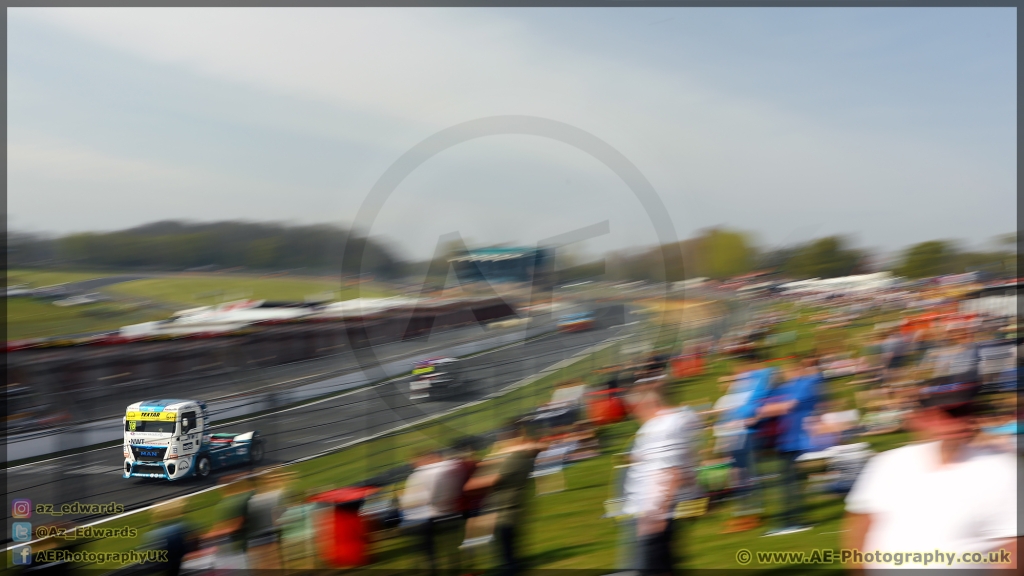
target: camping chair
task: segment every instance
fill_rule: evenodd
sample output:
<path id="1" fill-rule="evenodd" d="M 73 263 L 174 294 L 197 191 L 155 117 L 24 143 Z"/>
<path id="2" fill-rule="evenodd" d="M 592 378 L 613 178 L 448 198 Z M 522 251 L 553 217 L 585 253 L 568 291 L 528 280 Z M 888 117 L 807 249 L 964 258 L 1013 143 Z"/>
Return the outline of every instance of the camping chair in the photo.
<path id="1" fill-rule="evenodd" d="M 535 469 L 530 475 L 535 481 L 537 495 L 542 495 L 560 492 L 565 489 L 564 468 L 567 454 L 573 449 L 572 442 L 557 444 L 540 453 L 537 457 Z"/>

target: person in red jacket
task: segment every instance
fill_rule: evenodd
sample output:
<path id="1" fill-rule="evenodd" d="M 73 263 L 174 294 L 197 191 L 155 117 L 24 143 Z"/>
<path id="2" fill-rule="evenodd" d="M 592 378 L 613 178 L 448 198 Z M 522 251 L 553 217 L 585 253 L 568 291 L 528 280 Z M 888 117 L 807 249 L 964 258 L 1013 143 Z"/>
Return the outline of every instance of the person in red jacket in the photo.
<path id="1" fill-rule="evenodd" d="M 476 472 L 478 465 L 475 442 L 471 439 L 467 438 L 456 443 L 452 448 L 454 458 L 458 461 L 461 486 L 465 486 L 468 481 Z M 457 509 L 465 520 L 478 515 L 484 497 L 486 493 L 482 491 L 472 491 L 462 490 L 457 502 Z"/>

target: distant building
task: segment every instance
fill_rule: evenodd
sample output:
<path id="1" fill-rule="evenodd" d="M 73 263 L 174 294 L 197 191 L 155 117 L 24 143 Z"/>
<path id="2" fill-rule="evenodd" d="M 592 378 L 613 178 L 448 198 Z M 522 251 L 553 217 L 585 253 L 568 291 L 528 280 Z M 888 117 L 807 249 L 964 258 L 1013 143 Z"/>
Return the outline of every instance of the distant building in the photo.
<path id="1" fill-rule="evenodd" d="M 461 283 L 484 281 L 491 283 L 527 283 L 535 281 L 548 282 L 552 281 L 553 254 L 550 250 L 542 248 L 490 248 L 470 251 L 464 255 L 449 259 Z"/>

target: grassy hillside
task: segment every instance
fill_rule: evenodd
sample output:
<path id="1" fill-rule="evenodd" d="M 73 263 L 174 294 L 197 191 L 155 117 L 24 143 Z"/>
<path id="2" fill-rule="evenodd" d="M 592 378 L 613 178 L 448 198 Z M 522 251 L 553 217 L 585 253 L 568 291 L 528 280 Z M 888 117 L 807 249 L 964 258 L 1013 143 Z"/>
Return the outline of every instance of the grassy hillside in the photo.
<path id="1" fill-rule="evenodd" d="M 96 290 L 113 298 L 112 302 L 66 307 L 55 306 L 51 302 L 22 297 L 12 298 L 7 302 L 7 340 L 76 334 L 117 329 L 124 325 L 166 318 L 174 310 L 247 298 L 272 300 L 301 301 L 311 297 L 327 298 L 336 300 L 389 295 L 383 287 L 365 285 L 359 290 L 352 287 L 343 288 L 340 280 L 323 277 L 269 276 L 254 275 L 169 273 L 165 276 L 137 280 L 110 285 Z M 8 285 L 26 284 L 34 288 L 122 274 L 115 272 L 97 272 L 70 270 L 15 269 L 8 271 Z"/>
<path id="2" fill-rule="evenodd" d="M 324 297 L 336 300 L 350 299 L 358 296 L 369 297 L 385 295 L 383 289 L 364 286 L 359 292 L 354 288 L 343 288 L 340 281 L 315 278 L 242 276 L 238 275 L 196 276 L 184 275 L 180 276 L 146 279 L 122 283 L 105 288 L 104 292 L 115 296 L 145 299 L 184 306 L 208 305 L 245 298 L 290 301 L 302 301 L 310 297 Z"/>
<path id="3" fill-rule="evenodd" d="M 7 285 L 27 284 L 32 287 L 40 287 L 71 282 L 83 281 L 91 279 L 118 275 L 118 273 L 109 272 L 65 270 L 21 269 L 12 269 L 7 271 Z"/>
<path id="4" fill-rule="evenodd" d="M 69 307 L 58 307 L 47 301 L 24 298 L 12 298 L 7 300 L 7 340 L 15 340 L 77 334 L 117 329 L 124 325 L 166 318 L 167 311 L 137 307 L 121 303 L 100 303 Z"/>

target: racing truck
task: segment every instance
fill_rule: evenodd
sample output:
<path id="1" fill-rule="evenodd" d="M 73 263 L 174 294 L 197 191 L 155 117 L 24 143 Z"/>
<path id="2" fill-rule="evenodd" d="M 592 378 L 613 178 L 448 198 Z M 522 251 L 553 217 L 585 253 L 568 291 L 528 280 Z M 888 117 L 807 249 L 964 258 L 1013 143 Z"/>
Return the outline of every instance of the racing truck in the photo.
<path id="1" fill-rule="evenodd" d="M 424 360 L 416 363 L 412 372 L 413 379 L 410 385 L 410 399 L 415 400 L 449 398 L 459 393 L 464 379 L 461 373 L 459 360 L 455 358 L 444 357 Z"/>
<path id="2" fill-rule="evenodd" d="M 185 478 L 207 478 L 214 469 L 241 464 L 258 464 L 264 455 L 264 444 L 257 431 L 238 433 L 211 433 L 210 418 L 206 403 L 197 400 L 162 399 L 137 402 L 128 406 L 124 419 L 124 455 L 123 478 L 141 477 L 174 480 Z"/>
<path id="3" fill-rule="evenodd" d="M 562 316 L 558 321 L 557 326 L 559 331 L 564 332 L 580 332 L 594 329 L 596 326 L 594 314 L 590 312 L 582 312 Z"/>

